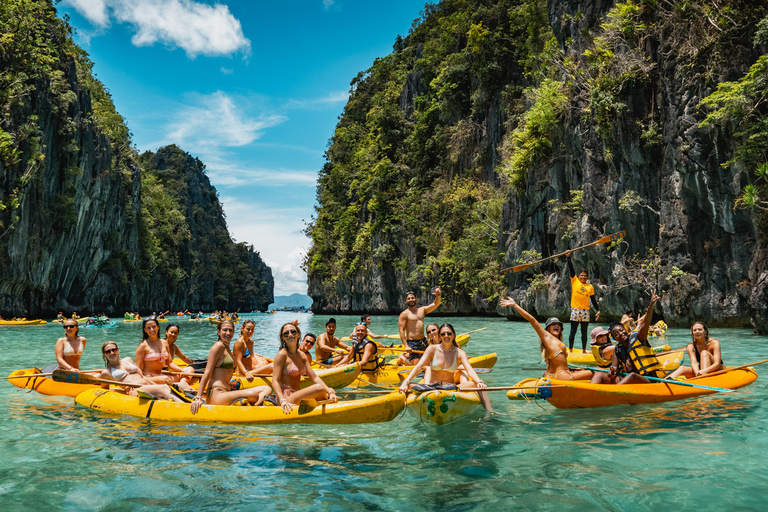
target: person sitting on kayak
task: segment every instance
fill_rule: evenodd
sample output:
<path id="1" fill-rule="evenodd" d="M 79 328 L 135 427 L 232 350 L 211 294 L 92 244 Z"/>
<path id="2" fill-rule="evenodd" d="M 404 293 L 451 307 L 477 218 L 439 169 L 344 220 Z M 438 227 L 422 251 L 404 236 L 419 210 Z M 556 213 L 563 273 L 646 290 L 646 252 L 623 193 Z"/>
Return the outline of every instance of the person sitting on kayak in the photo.
<path id="1" fill-rule="evenodd" d="M 691 326 L 692 342 L 686 346 L 691 366 L 681 366 L 665 378 L 670 379 L 674 379 L 681 376 L 688 378 L 705 375 L 709 373 L 725 369 L 721 354 L 721 346 L 719 340 L 709 337 L 707 325 L 704 322 L 698 321 Z"/>
<path id="2" fill-rule="evenodd" d="M 104 360 L 106 369 L 101 372 L 100 379 L 117 381 L 136 384 L 142 384 L 140 388 L 124 387 L 112 390 L 123 393 L 130 396 L 138 396 L 137 389 L 158 398 L 162 398 L 178 402 L 185 402 L 175 395 L 167 384 L 155 384 L 145 379 L 140 369 L 134 363 L 130 357 L 120 359 L 119 350 L 117 344 L 113 341 L 106 341 L 101 348 L 102 356 Z M 110 389 L 110 384 L 104 382 L 101 388 Z"/>
<path id="3" fill-rule="evenodd" d="M 321 334 L 317 341 L 315 352 L 316 361 L 324 365 L 330 366 L 340 362 L 344 358 L 344 354 L 349 353 L 350 347 L 344 343 L 338 338 L 334 336 L 336 329 L 336 319 L 330 318 L 326 323 L 326 332 Z"/>
<path id="4" fill-rule="evenodd" d="M 556 317 L 552 317 L 547 320 L 544 327 L 529 313 L 519 305 L 511 298 L 500 300 L 500 307 L 513 307 L 523 318 L 527 320 L 538 334 L 540 341 L 540 351 L 546 363 L 546 371 L 543 378 L 547 379 L 551 378 L 562 380 L 583 380 L 591 378 L 593 372 L 589 370 L 581 370 L 570 372 L 567 359 L 567 348 L 562 341 L 563 324 Z"/>
<path id="5" fill-rule="evenodd" d="M 430 385 L 456 385 L 458 389 L 475 388 L 483 388 L 487 387 L 471 366 L 465 353 L 456 342 L 456 332 L 451 324 L 446 323 L 439 327 L 440 344 L 434 345 L 429 345 L 416 365 L 402 383 L 399 389 L 400 392 L 407 393 L 412 387 L 411 380 L 415 378 L 427 364 L 430 371 L 429 377 L 424 377 L 423 384 Z M 492 408 L 486 392 L 478 392 L 482 403 L 485 408 L 492 412 Z"/>
<path id="6" fill-rule="evenodd" d="M 180 348 L 174 343 L 177 341 L 180 330 L 179 325 L 169 322 L 165 329 L 165 341 L 167 342 L 170 352 L 171 361 L 176 358 L 180 359 L 188 365 L 192 365 L 193 361 L 189 357 L 184 354 Z"/>
<path id="7" fill-rule="evenodd" d="M 615 350 L 615 346 L 610 342 L 609 338 L 610 332 L 601 327 L 595 327 L 591 332 L 591 347 L 592 353 L 597 363 L 600 368 L 606 368 L 610 367 L 613 353 Z"/>
<path id="8" fill-rule="evenodd" d="M 356 325 L 353 344 L 350 348 L 349 352 L 334 366 L 341 366 L 357 362 L 359 362 L 363 371 L 370 372 L 375 372 L 379 367 L 383 365 L 383 358 L 377 357 L 378 348 L 378 344 L 374 341 L 367 338 L 367 326 L 361 322 Z"/>
<path id="9" fill-rule="evenodd" d="M 164 384 L 171 382 L 177 382 L 179 386 L 188 391 L 193 390 L 181 376 L 171 376 L 163 374 L 164 367 L 168 367 L 172 371 L 181 373 L 182 369 L 172 362 L 171 350 L 167 341 L 159 337 L 159 323 L 156 317 L 151 316 L 143 321 L 142 325 L 144 336 L 135 353 L 136 363 L 147 380 L 155 383 Z"/>
<path id="10" fill-rule="evenodd" d="M 190 407 L 192 414 L 196 414 L 203 404 L 212 405 L 231 405 L 235 403 L 241 403 L 243 398 L 252 405 L 260 406 L 271 391 L 270 387 L 265 385 L 243 389 L 232 390 L 230 383 L 236 367 L 235 360 L 230 348 L 230 344 L 235 332 L 234 322 L 225 318 L 217 327 L 218 338 L 210 349 L 205 370 L 200 382 L 197 393 Z"/>
<path id="11" fill-rule="evenodd" d="M 255 322 L 249 319 L 244 321 L 241 326 L 240 335 L 234 344 L 233 351 L 236 366 L 238 373 L 242 375 L 249 381 L 253 380 L 253 374 L 254 363 L 253 356 L 254 352 L 252 336 L 255 329 Z"/>
<path id="12" fill-rule="evenodd" d="M 299 349 L 306 354 L 311 362 L 312 358 L 310 351 L 315 345 L 317 340 L 317 336 L 313 333 L 306 333 L 300 344 Z"/>
<path id="13" fill-rule="evenodd" d="M 635 330 L 637 325 L 633 315 L 635 315 L 631 309 L 626 309 L 625 313 L 619 322 L 623 325 L 628 334 Z"/>
<path id="14" fill-rule="evenodd" d="M 301 335 L 299 327 L 293 323 L 285 323 L 280 330 L 280 348 L 273 363 L 272 385 L 276 398 L 284 413 L 288 414 L 292 411 L 292 407 L 299 404 L 304 399 L 327 399 L 334 402 L 338 401 L 334 390 L 326 385 L 315 373 L 311 366 L 311 362 L 307 354 L 298 348 Z M 314 383 L 306 388 L 300 389 L 301 374 L 306 374 L 307 378 Z"/>
<path id="15" fill-rule="evenodd" d="M 435 310 L 441 303 L 441 290 L 438 286 L 433 293 L 436 296 L 434 302 L 427 306 L 421 307 L 417 307 L 417 299 L 414 292 L 407 292 L 406 297 L 406 303 L 408 307 L 399 315 L 398 324 L 399 335 L 405 352 L 398 358 L 397 365 L 404 365 L 414 364 L 423 355 L 420 353 L 415 353 L 412 351 L 423 351 L 427 348 L 428 343 L 424 334 L 424 321 L 425 315 Z"/>
<path id="16" fill-rule="evenodd" d="M 658 361 L 647 339 L 653 313 L 654 304 L 659 298 L 655 291 L 652 291 L 649 305 L 644 317 L 638 323 L 638 331 L 628 334 L 622 325 L 618 322 L 612 323 L 609 329 L 611 335 L 617 343 L 613 354 L 609 373 L 596 372 L 590 382 L 596 384 L 604 384 L 615 383 L 619 384 L 642 383 L 650 382 L 645 376 L 663 378 L 665 373 Z M 619 373 L 627 373 L 625 377 L 616 382 Z"/>
<path id="17" fill-rule="evenodd" d="M 79 326 L 76 320 L 69 319 L 64 321 L 63 327 L 65 332 L 65 337 L 59 338 L 56 343 L 55 348 L 56 357 L 58 364 L 58 368 L 69 371 L 79 372 L 79 363 L 86 344 L 86 338 L 79 335 Z"/>

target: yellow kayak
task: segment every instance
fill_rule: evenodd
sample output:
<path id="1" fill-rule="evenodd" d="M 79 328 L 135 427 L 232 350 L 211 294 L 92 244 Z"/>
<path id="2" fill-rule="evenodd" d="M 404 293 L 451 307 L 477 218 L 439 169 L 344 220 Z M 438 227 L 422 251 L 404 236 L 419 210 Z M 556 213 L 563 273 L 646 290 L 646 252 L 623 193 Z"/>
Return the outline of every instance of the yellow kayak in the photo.
<path id="1" fill-rule="evenodd" d="M 405 396 L 397 392 L 366 399 L 343 401 L 331 404 L 312 405 L 311 401 L 294 407 L 290 414 L 285 414 L 280 407 L 269 405 L 260 407 L 203 405 L 195 415 L 191 415 L 190 404 L 135 397 L 101 389 L 91 389 L 78 394 L 75 399 L 76 403 L 96 411 L 166 421 L 181 421 L 189 423 L 210 422 L 249 424 L 282 424 L 297 423 L 320 424 L 351 424 L 385 422 L 396 418 L 405 406 Z"/>
<path id="2" fill-rule="evenodd" d="M 595 365 L 597 364 L 593 354 L 590 349 L 586 352 L 580 349 L 574 348 L 573 351 L 568 351 L 567 358 L 568 362 L 572 364 L 584 364 Z M 661 352 L 670 350 L 670 345 L 664 345 L 662 346 L 653 347 L 654 352 Z"/>
<path id="3" fill-rule="evenodd" d="M 404 348 L 403 344 L 391 345 L 382 345 L 380 341 L 379 342 L 378 355 L 387 357 L 394 356 L 398 356 L 403 352 Z M 456 337 L 456 341 L 459 347 L 463 347 L 470 341 L 470 334 L 461 334 Z M 399 335 L 388 335 L 387 338 L 399 339 Z M 351 341 L 349 337 L 340 338 L 341 342 Z M 376 339 L 371 341 L 377 341 Z"/>
<path id="4" fill-rule="evenodd" d="M 47 323 L 47 321 L 39 319 L 33 320 L 29 320 L 23 319 L 25 320 L 0 320 L 0 325 L 42 325 Z"/>
<path id="5" fill-rule="evenodd" d="M 360 374 L 361 369 L 359 363 L 354 363 L 348 365 L 323 369 L 313 369 L 318 377 L 328 386 L 335 389 L 345 388 L 354 382 Z M 232 380 L 239 382 L 239 387 L 235 389 L 244 389 L 263 385 L 267 385 L 271 386 L 272 382 L 271 375 L 267 376 L 254 376 L 253 380 L 249 381 L 241 375 L 235 374 Z M 314 383 L 306 377 L 302 377 L 300 383 L 300 388 L 303 389 Z"/>
<path id="6" fill-rule="evenodd" d="M 480 397 L 477 392 L 471 392 L 440 390 L 434 390 L 419 394 L 409 393 L 406 402 L 407 409 L 410 414 L 423 422 L 427 421 L 436 425 L 444 425 L 462 418 L 475 412 L 481 405 Z"/>
<path id="7" fill-rule="evenodd" d="M 72 319 L 75 320 L 81 324 L 86 322 L 88 321 L 88 317 L 84 317 L 86 318 L 82 318 Z M 51 322 L 54 323 L 63 324 L 67 319 L 61 320 L 55 319 Z"/>
<path id="8" fill-rule="evenodd" d="M 216 318 L 208 318 L 208 319 L 211 324 L 218 325 L 221 323 L 221 320 L 220 320 Z M 239 322 L 239 320 L 234 320 L 233 322 L 234 324 L 238 324 Z M 228 320 L 232 321 L 232 320 L 228 318 L 225 320 Z"/>
<path id="9" fill-rule="evenodd" d="M 363 370 L 359 377 L 360 381 L 376 384 L 398 384 L 407 377 L 408 371 L 412 370 L 415 366 L 399 366 L 386 364 L 373 371 L 369 371 Z M 492 368 L 495 364 L 497 360 L 497 353 L 491 353 L 485 355 L 468 358 L 470 365 L 474 368 Z"/>
<path id="10" fill-rule="evenodd" d="M 25 377 L 8 379 L 10 383 L 19 388 L 33 390 L 41 394 L 52 396 L 64 396 L 73 397 L 85 390 L 98 388 L 98 386 L 71 383 L 55 381 L 48 377 L 28 377 L 26 376 L 44 373 L 40 368 L 29 368 L 14 371 L 8 377 Z"/>

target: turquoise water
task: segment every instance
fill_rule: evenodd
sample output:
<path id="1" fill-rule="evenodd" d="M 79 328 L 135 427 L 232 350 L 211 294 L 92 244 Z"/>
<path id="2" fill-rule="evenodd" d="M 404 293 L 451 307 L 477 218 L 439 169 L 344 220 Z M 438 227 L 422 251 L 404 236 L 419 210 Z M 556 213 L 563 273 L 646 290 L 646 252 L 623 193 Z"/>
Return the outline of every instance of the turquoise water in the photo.
<path id="1" fill-rule="evenodd" d="M 501 414 L 485 417 L 481 414 L 443 427 L 427 427 L 407 413 L 389 423 L 368 425 L 280 426 L 183 425 L 100 414 L 74 404 L 73 398 L 47 397 L 0 382 L 0 502 L 3 510 L 180 510 L 379 510 L 609 510 L 613 511 L 680 510 L 764 510 L 768 487 L 768 409 L 762 406 L 768 380 L 764 376 L 739 392 L 664 404 L 560 411 L 546 403 L 509 402 L 504 392 L 492 393 L 492 404 Z M 542 367 L 536 338 L 529 325 L 501 319 L 428 317 L 433 322 L 451 321 L 459 333 L 488 326 L 474 335 L 466 350 L 471 356 L 496 351 L 500 358 L 493 372 L 482 376 L 490 386 L 511 385 L 523 378 L 541 374 L 523 368 Z M 0 346 L 4 355 L 0 375 L 7 376 L 12 370 L 54 363 L 53 346 L 64 329 L 55 325 L 0 328 Z M 768 358 L 768 337 L 755 336 L 749 330 L 713 329 L 711 335 L 721 340 L 726 364 L 737 365 Z M 80 368 L 102 367 L 99 347 L 108 339 L 118 342 L 123 356 L 132 354 L 140 339 L 140 324 L 119 324 L 112 329 L 80 328 L 89 341 Z M 298 317 L 302 331 L 322 332 L 327 316 L 282 313 L 256 316 L 255 350 L 269 356 L 276 352 L 278 325 Z M 181 321 L 180 347 L 191 357 L 205 357 L 216 335 L 210 323 Z M 373 317 L 372 330 L 377 333 L 396 333 L 397 318 Z M 666 340 L 672 347 L 683 346 L 689 338 L 685 330 L 672 329 Z M 348 334 L 360 317 L 338 316 L 338 335 Z M 768 370 L 768 364 L 756 368 L 760 374 Z"/>

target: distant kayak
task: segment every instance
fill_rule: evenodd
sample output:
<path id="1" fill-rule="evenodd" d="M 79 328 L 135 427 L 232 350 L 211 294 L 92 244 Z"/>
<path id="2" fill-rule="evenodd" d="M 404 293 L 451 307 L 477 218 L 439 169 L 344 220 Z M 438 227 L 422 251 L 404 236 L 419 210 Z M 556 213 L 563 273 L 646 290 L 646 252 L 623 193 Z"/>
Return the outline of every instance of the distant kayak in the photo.
<path id="1" fill-rule="evenodd" d="M 22 320 L 0 320 L 0 325 L 43 325 L 47 323 L 47 321 L 39 319 L 33 320 L 28 320 L 24 319 Z"/>

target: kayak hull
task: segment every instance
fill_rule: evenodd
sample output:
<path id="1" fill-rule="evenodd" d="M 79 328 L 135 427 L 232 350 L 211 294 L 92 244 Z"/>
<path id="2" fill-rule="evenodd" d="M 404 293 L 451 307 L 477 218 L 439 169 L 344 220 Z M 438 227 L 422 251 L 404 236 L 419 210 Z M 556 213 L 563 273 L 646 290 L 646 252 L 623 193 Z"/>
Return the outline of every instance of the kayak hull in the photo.
<path id="1" fill-rule="evenodd" d="M 619 405 L 629 405 L 667 402 L 716 393 L 717 391 L 681 385 L 675 385 L 674 381 L 659 383 L 615 385 L 609 384 L 591 384 L 587 381 L 568 381 L 552 379 L 551 396 L 546 400 L 559 409 L 595 408 Z M 736 389 L 747 386 L 757 379 L 757 374 L 753 368 L 745 368 L 710 377 L 700 377 L 681 382 L 721 388 Z"/>
<path id="2" fill-rule="evenodd" d="M 476 412 L 481 405 L 480 397 L 477 392 L 470 392 L 439 390 L 434 390 L 419 394 L 409 393 L 406 403 L 407 409 L 410 414 L 424 423 L 430 423 L 434 425 L 445 425 L 466 417 Z"/>
<path id="3" fill-rule="evenodd" d="M 568 363 L 573 364 L 582 364 L 595 365 L 597 364 L 591 349 L 586 352 L 580 349 L 574 348 L 573 351 L 569 351 L 567 354 Z M 670 350 L 669 344 L 658 347 L 654 347 L 654 352 L 661 352 Z M 676 356 L 677 353 L 673 354 L 666 354 L 663 356 L 659 356 L 660 361 L 667 356 Z M 684 357 L 684 351 L 682 353 Z"/>
<path id="4" fill-rule="evenodd" d="M 407 377 L 408 373 L 415 366 L 407 366 L 385 365 L 373 372 L 365 371 L 360 372 L 359 381 L 375 384 L 398 384 Z M 497 353 L 493 353 L 484 355 L 468 358 L 470 365 L 474 368 L 492 368 L 495 364 L 497 360 Z"/>
<path id="5" fill-rule="evenodd" d="M 98 388 L 100 386 L 68 383 L 55 381 L 48 377 L 29 377 L 25 378 L 20 378 L 8 379 L 13 385 L 20 388 L 33 390 L 41 394 L 52 396 L 61 396 L 74 397 L 85 390 Z M 24 369 L 13 371 L 8 377 L 30 375 L 44 373 L 39 368 L 30 368 Z"/>
<path id="6" fill-rule="evenodd" d="M 390 421 L 398 416 L 405 406 L 405 397 L 398 392 L 361 400 L 343 401 L 333 404 L 324 404 L 313 407 L 302 404 L 293 407 L 291 413 L 285 414 L 281 407 L 273 406 L 252 407 L 203 405 L 195 415 L 191 415 L 190 404 L 134 397 L 101 389 L 91 389 L 78 394 L 75 399 L 78 404 L 93 410 L 107 413 L 166 421 L 180 421 L 190 423 L 277 424 L 303 423 L 312 424 L 347 424 L 374 423 Z"/>
<path id="7" fill-rule="evenodd" d="M 9 320 L 0 320 L 0 325 L 7 325 L 11 326 L 16 325 L 43 325 L 47 323 L 47 321 L 39 319 L 34 320 L 15 320 L 17 321 Z"/>

